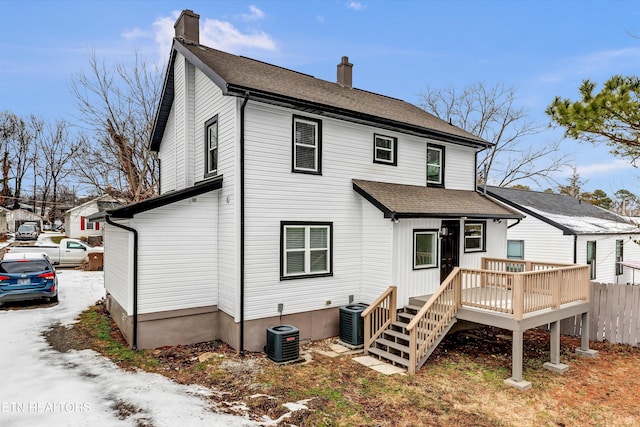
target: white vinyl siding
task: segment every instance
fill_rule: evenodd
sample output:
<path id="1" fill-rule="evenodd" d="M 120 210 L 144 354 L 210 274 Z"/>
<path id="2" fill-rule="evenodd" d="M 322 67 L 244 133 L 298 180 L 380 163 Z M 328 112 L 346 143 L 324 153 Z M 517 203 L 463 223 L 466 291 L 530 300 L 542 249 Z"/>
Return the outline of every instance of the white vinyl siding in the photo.
<path id="1" fill-rule="evenodd" d="M 130 316 L 133 312 L 133 238 L 130 232 L 107 224 L 106 223 L 105 228 L 104 246 L 106 255 L 104 258 L 104 284 L 106 292 L 110 294 Z M 130 226 L 129 221 L 117 221 L 126 226 Z"/>
<path id="2" fill-rule="evenodd" d="M 440 228 L 440 220 L 413 221 L 406 237 L 405 258 L 396 259 L 392 251 L 385 248 L 362 247 L 365 241 L 386 242 L 396 250 L 396 227 L 410 222 L 404 220 L 394 224 L 375 208 L 366 216 L 371 227 L 387 231 L 379 236 L 365 236 L 363 229 L 363 204 L 371 205 L 353 190 L 352 178 L 425 186 L 426 145 L 429 140 L 409 135 L 385 131 L 384 135 L 398 139 L 398 167 L 372 163 L 372 135 L 380 133 L 377 128 L 322 117 L 322 176 L 292 172 L 292 111 L 285 108 L 267 105 L 249 100 L 246 106 L 245 139 L 246 148 L 245 169 L 246 212 L 245 221 L 245 316 L 247 320 L 279 315 L 278 304 L 283 304 L 283 315 L 348 305 L 350 295 L 362 295 L 358 301 L 371 302 L 392 283 L 399 286 L 406 297 L 432 292 L 439 284 L 439 268 L 413 271 L 413 228 Z M 326 277 L 280 280 L 280 226 L 283 221 L 317 221 L 333 223 L 333 275 Z M 455 176 L 460 190 L 475 190 L 473 171 L 447 171 L 446 177 Z M 463 148 L 447 155 L 447 163 L 458 155 L 468 157 L 458 163 L 474 165 L 475 150 Z M 364 264 L 372 266 L 383 274 L 370 283 L 364 283 Z M 506 240 L 500 244 L 500 254 L 506 257 Z M 304 115 L 308 119 L 321 119 L 310 115 Z M 505 237 L 505 230 L 495 238 Z M 363 261 L 369 253 L 374 257 Z M 479 268 L 479 262 L 469 267 Z M 449 149 L 451 145 L 439 143 Z M 381 262 L 387 256 L 386 264 Z"/>
<path id="3" fill-rule="evenodd" d="M 385 219 L 379 210 L 366 200 L 361 197 L 362 221 L 361 233 L 362 245 L 361 265 L 362 277 L 362 287 L 360 292 L 354 295 L 357 301 L 364 301 L 371 302 L 392 284 L 392 260 L 391 256 L 393 244 L 393 224 L 389 219 Z"/>
<path id="4" fill-rule="evenodd" d="M 214 305 L 218 304 L 218 269 L 217 265 L 218 245 L 211 243 L 217 241 L 218 197 L 217 190 L 216 191 L 171 204 L 136 215 L 131 225 L 140 234 L 139 245 L 138 282 L 139 310 L 141 314 Z"/>

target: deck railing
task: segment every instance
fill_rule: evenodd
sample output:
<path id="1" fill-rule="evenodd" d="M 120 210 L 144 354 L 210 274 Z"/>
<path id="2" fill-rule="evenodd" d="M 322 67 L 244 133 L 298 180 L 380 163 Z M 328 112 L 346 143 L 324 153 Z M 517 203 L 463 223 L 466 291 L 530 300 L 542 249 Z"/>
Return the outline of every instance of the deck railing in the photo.
<path id="1" fill-rule="evenodd" d="M 418 367 L 418 363 L 425 357 L 435 344 L 442 333 L 453 320 L 461 302 L 460 294 L 461 290 L 460 269 L 456 267 L 433 295 L 429 299 L 408 325 L 407 328 L 410 336 L 409 345 L 410 350 L 409 355 L 409 374 L 413 375 Z"/>
<path id="2" fill-rule="evenodd" d="M 397 309 L 397 286 L 391 286 L 361 313 L 364 324 L 364 353 L 367 354 L 372 342 L 392 323 L 396 321 Z"/>
<path id="3" fill-rule="evenodd" d="M 590 295 L 589 266 L 499 259 L 491 258 L 482 258 L 482 270 L 456 267 L 407 326 L 410 338 L 409 373 L 413 374 L 417 368 L 432 350 L 443 332 L 450 325 L 461 306 L 475 307 L 509 315 L 515 320 L 522 320 L 526 314 L 547 309 L 558 309 L 563 304 L 579 301 L 588 302 Z M 362 313 L 364 320 L 364 344 L 365 352 L 375 340 L 396 318 L 396 287 L 392 286 L 388 289 Z"/>

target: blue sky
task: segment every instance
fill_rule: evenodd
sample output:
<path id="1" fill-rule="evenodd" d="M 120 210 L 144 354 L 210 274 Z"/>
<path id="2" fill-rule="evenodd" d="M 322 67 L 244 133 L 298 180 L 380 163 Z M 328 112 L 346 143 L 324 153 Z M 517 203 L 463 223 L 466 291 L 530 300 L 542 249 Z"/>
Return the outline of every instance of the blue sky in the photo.
<path id="1" fill-rule="evenodd" d="M 180 10 L 191 9 L 201 16 L 201 42 L 209 46 L 299 71 L 333 82 L 341 56 L 348 56 L 353 68 L 353 85 L 358 88 L 418 103 L 425 88 L 442 89 L 451 86 L 459 90 L 478 81 L 488 86 L 502 84 L 515 89 L 518 104 L 528 110 L 530 119 L 544 125 L 549 124 L 544 110 L 556 95 L 577 99 L 577 88 L 586 77 L 601 84 L 614 74 L 640 75 L 640 0 L 580 1 L 576 0 L 480 1 L 455 0 L 447 1 L 352 1 L 334 0 L 312 1 L 160 1 L 142 0 L 114 1 L 0 0 L 3 18 L 0 35 L 0 111 L 8 110 L 20 115 L 37 114 L 48 120 L 65 119 L 73 122 L 75 107 L 69 88 L 72 75 L 86 69 L 89 48 L 108 63 L 130 61 L 136 49 L 152 62 L 164 65 L 170 46 L 175 20 Z M 640 195 L 640 170 L 608 154 L 608 148 L 564 140 L 561 146 L 586 182 L 584 190 L 602 189 L 610 195 L 622 187 Z M 549 128 L 531 143 L 542 144 L 559 139 L 563 132 Z M 555 178 L 562 183 L 566 178 L 561 174 Z M 540 190 L 550 186 L 540 183 Z"/>

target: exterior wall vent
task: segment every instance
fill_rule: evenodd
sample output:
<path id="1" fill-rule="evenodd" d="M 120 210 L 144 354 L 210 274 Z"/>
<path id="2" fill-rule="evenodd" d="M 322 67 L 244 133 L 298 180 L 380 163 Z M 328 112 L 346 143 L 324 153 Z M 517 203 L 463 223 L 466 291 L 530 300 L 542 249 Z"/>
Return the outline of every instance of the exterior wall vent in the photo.
<path id="1" fill-rule="evenodd" d="M 340 308 L 340 340 L 345 343 L 354 346 L 360 346 L 364 344 L 364 320 L 361 316 L 361 314 L 366 308 L 366 306 L 361 304 L 352 304 Z"/>
<path id="2" fill-rule="evenodd" d="M 294 361 L 299 359 L 299 330 L 293 326 L 289 325 L 280 325 L 267 328 L 266 335 L 266 343 L 265 352 L 270 359 L 275 362 L 281 362 Z"/>

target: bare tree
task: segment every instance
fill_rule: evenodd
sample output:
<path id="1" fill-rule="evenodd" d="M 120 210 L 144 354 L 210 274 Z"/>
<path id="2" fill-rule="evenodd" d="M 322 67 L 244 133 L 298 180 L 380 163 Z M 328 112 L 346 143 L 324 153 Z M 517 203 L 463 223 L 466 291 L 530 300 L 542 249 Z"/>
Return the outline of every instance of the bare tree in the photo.
<path id="1" fill-rule="evenodd" d="M 79 143 L 70 141 L 68 129 L 68 124 L 64 121 L 59 121 L 54 125 L 46 126 L 38 148 L 41 160 L 39 164 L 38 176 L 42 179 L 41 191 L 42 195 L 41 216 L 45 216 L 46 212 L 47 202 L 50 202 L 54 208 L 57 206 L 58 198 L 58 188 L 64 179 L 68 177 L 73 169 L 69 168 L 71 159 L 75 156 L 79 149 Z M 50 214 L 53 214 L 53 210 L 50 210 Z"/>
<path id="2" fill-rule="evenodd" d="M 124 64 L 119 64 L 111 68 L 97 59 L 95 52 L 91 51 L 88 56 L 90 70 L 88 74 L 83 72 L 73 76 L 71 90 L 79 110 L 79 118 L 86 126 L 92 137 L 84 136 L 78 155 L 74 157 L 73 162 L 81 173 L 80 179 L 85 183 L 93 186 L 101 192 L 123 196 L 130 201 L 138 201 L 149 197 L 157 193 L 158 177 L 158 161 L 148 147 L 161 87 L 161 73 L 155 68 L 149 65 L 136 53 L 133 65 L 129 67 Z"/>
<path id="3" fill-rule="evenodd" d="M 0 112 L 0 149 L 2 152 L 2 189 L 0 195 L 0 205 L 4 206 L 7 200 L 12 194 L 9 181 L 10 177 L 10 171 L 9 148 L 11 142 L 15 139 L 16 128 L 18 117 L 13 113 L 8 111 Z"/>
<path id="4" fill-rule="evenodd" d="M 426 92 L 421 94 L 420 107 L 434 115 L 494 144 L 492 148 L 484 151 L 480 154 L 478 162 L 478 174 L 480 182 L 490 182 L 499 186 L 510 186 L 527 179 L 542 179 L 548 182 L 554 181 L 550 175 L 561 170 L 566 163 L 566 155 L 560 154 L 559 142 L 527 146 L 524 140 L 541 132 L 543 127 L 529 120 L 526 111 L 516 105 L 515 89 L 497 85 L 489 88 L 480 82 L 466 87 L 460 94 L 453 87 L 443 90 L 435 90 L 428 88 Z"/>

